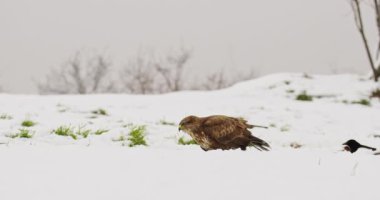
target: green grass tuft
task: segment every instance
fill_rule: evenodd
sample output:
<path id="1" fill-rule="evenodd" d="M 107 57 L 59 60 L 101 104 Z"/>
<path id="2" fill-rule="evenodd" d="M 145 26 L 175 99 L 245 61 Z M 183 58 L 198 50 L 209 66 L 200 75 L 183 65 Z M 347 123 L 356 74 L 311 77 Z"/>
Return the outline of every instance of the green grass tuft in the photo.
<path id="1" fill-rule="evenodd" d="M 360 104 L 366 106 L 371 106 L 371 102 L 369 100 L 365 99 L 360 99 L 362 100 L 354 101 L 350 102 L 353 104 Z"/>
<path id="2" fill-rule="evenodd" d="M 85 126 L 79 126 L 77 132 L 76 130 L 75 135 L 80 136 L 84 137 L 82 138 L 87 138 L 88 136 L 91 132 L 91 130 L 89 129 L 85 129 L 84 130 Z"/>
<path id="3" fill-rule="evenodd" d="M 178 144 L 181 145 L 197 145 L 197 142 L 194 140 L 193 139 L 189 140 L 185 140 L 184 137 L 180 137 L 178 141 Z"/>
<path id="4" fill-rule="evenodd" d="M 312 101 L 313 99 L 313 97 L 307 94 L 306 91 L 304 91 L 302 92 L 296 96 L 296 100 L 301 101 Z"/>
<path id="5" fill-rule="evenodd" d="M 19 134 L 8 134 L 10 135 L 5 135 L 5 136 L 13 139 L 19 137 Z"/>
<path id="6" fill-rule="evenodd" d="M 20 124 L 24 127 L 31 127 L 37 124 L 36 122 L 29 120 L 25 120 Z"/>
<path id="7" fill-rule="evenodd" d="M 100 135 L 109 131 L 110 130 L 99 129 L 95 131 L 93 131 L 90 129 L 86 129 L 85 126 L 80 126 L 76 129 L 70 126 L 61 126 L 54 130 L 53 129 L 53 133 L 60 136 L 69 136 L 76 140 L 80 138 L 87 138 L 90 134 L 99 135 Z"/>
<path id="8" fill-rule="evenodd" d="M 95 131 L 94 134 L 97 135 L 102 135 L 102 134 L 107 132 L 110 130 L 101 129 L 99 129 Z"/>
<path id="9" fill-rule="evenodd" d="M 106 110 L 101 108 L 93 111 L 92 112 L 93 114 L 107 116 L 108 114 Z"/>
<path id="10" fill-rule="evenodd" d="M 69 136 L 71 132 L 72 133 L 73 133 L 72 128 L 68 126 L 61 126 L 57 128 L 58 129 L 53 130 L 53 133 L 57 134 L 55 135 L 64 136 Z"/>
<path id="11" fill-rule="evenodd" d="M 31 131 L 27 129 L 19 129 L 19 132 L 15 134 L 6 135 L 6 137 L 13 138 L 11 139 L 18 138 L 26 138 L 28 139 L 33 137 L 33 134 L 31 134 Z"/>
<path id="12" fill-rule="evenodd" d="M 57 134 L 55 135 L 64 136 L 69 136 L 73 138 L 75 140 L 77 140 L 77 135 L 75 135 L 72 127 L 68 126 L 61 126 L 56 129 L 54 131 L 53 129 L 53 133 Z"/>
<path id="13" fill-rule="evenodd" d="M 26 129 L 20 129 L 19 132 L 20 130 L 19 135 L 19 137 L 22 138 L 32 138 L 33 136 L 33 134 L 30 134 L 30 131 Z"/>
<path id="14" fill-rule="evenodd" d="M 145 137 L 146 127 L 144 126 L 134 126 L 129 133 L 129 135 L 128 139 L 130 142 L 129 147 L 133 147 L 138 145 L 142 145 L 147 146 L 147 144 L 144 137 Z"/>

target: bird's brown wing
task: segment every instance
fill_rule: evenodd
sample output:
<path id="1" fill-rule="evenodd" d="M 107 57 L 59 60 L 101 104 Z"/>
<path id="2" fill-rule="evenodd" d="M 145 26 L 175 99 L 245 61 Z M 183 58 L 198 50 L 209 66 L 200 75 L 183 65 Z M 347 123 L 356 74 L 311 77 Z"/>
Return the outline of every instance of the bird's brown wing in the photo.
<path id="1" fill-rule="evenodd" d="M 209 137 L 228 148 L 238 148 L 241 146 L 247 146 L 250 142 L 249 137 L 245 133 L 247 127 L 242 122 L 237 119 L 225 116 L 211 116 L 213 117 L 206 118 L 202 126 L 204 133 Z"/>
<path id="2" fill-rule="evenodd" d="M 252 135 L 248 128 L 251 128 L 249 124 L 246 123 L 247 121 L 243 119 L 224 116 L 212 116 L 207 118 L 206 118 L 202 125 L 203 130 L 205 134 L 214 140 L 221 144 L 227 148 L 236 148 L 249 146 L 253 146 L 260 150 L 268 150 L 269 146 L 266 142 Z"/>

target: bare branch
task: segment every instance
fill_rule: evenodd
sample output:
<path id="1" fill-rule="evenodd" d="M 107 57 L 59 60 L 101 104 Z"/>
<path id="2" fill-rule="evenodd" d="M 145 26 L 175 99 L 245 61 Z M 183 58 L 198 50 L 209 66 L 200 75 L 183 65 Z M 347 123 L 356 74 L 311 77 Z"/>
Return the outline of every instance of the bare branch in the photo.
<path id="1" fill-rule="evenodd" d="M 168 92 L 174 91 L 178 91 L 184 89 L 184 85 L 183 74 L 185 67 L 186 63 L 187 63 L 191 56 L 191 54 L 189 50 L 182 48 L 178 54 L 176 55 L 171 55 L 167 56 L 166 62 L 157 63 L 155 66 L 157 72 L 161 75 L 164 80 Z"/>
<path id="2" fill-rule="evenodd" d="M 210 75 L 206 78 L 206 82 L 202 84 L 202 89 L 209 90 L 215 90 L 224 88 L 229 86 L 228 80 L 226 78 L 223 70 L 219 71 L 221 72 L 214 73 Z"/>
<path id="3" fill-rule="evenodd" d="M 139 55 L 138 55 L 125 66 L 121 74 L 121 80 L 124 84 L 123 85 L 122 91 L 128 92 L 136 94 L 142 94 L 157 93 L 156 82 L 154 71 L 155 60 L 152 56 L 144 55 L 140 51 Z"/>
<path id="4" fill-rule="evenodd" d="M 225 70 L 224 72 L 223 70 L 218 72 L 210 75 L 206 78 L 206 80 L 199 89 L 206 90 L 214 90 L 226 88 L 231 86 L 239 82 L 252 79 L 256 77 L 256 75 L 253 70 L 249 72 L 240 73 L 233 75 L 232 74 L 234 73 L 229 73 L 230 75 L 229 79 L 228 79 L 225 74 Z"/>
<path id="5" fill-rule="evenodd" d="M 376 70 L 375 66 L 370 50 L 366 36 L 364 29 L 364 25 L 363 23 L 361 11 L 360 4 L 359 0 L 352 0 L 351 2 L 351 6 L 353 10 L 354 14 L 355 22 L 356 22 L 356 26 L 361 36 L 363 43 L 364 44 L 368 60 L 369 60 L 370 66 L 372 70 L 375 82 L 376 81 L 378 81 L 379 74 L 378 73 Z"/>
<path id="6" fill-rule="evenodd" d="M 105 82 L 110 72 L 110 64 L 102 55 L 98 55 L 91 58 L 86 62 L 82 55 L 79 51 L 75 56 L 64 64 L 58 69 L 53 69 L 47 76 L 45 82 L 40 82 L 38 85 L 39 92 L 43 94 L 83 94 L 105 92 L 113 92 L 113 83 L 109 81 L 108 86 Z"/>

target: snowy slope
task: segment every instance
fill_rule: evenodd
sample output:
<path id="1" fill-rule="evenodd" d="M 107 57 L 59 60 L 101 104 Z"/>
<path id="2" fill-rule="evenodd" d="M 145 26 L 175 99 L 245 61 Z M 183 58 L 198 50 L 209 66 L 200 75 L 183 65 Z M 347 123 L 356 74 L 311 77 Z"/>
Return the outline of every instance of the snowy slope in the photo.
<path id="1" fill-rule="evenodd" d="M 299 74 L 277 74 L 238 84 L 230 88 L 213 92 L 187 91 L 162 95 L 111 95 L 55 96 L 14 95 L 0 94 L 0 138 L 0 194 L 6 199 L 197 199 L 232 199 L 241 198 L 280 199 L 380 199 L 380 192 L 376 191 L 380 177 L 380 158 L 365 150 L 352 154 L 340 151 L 342 143 L 353 137 L 364 144 L 380 148 L 380 104 L 378 99 L 368 99 L 369 93 L 380 85 L 356 75 L 314 75 L 310 77 Z M 189 114 L 200 116 L 222 114 L 245 118 L 252 124 L 271 126 L 269 129 L 254 129 L 253 134 L 269 142 L 273 150 L 269 152 L 259 152 L 254 149 L 243 151 L 220 151 L 204 152 L 196 145 L 178 145 L 178 139 L 185 135 L 178 132 L 176 124 L 184 117 Z M 126 136 L 133 125 L 146 125 L 147 147 L 128 147 L 129 141 L 115 141 L 122 136 Z M 104 129 L 109 131 L 100 135 L 91 134 L 86 138 L 75 139 L 51 133 L 62 125 L 94 130 Z M 10 138 L 22 128 L 21 123 L 27 119 L 36 122 L 35 126 L 26 129 L 33 133 L 33 138 Z M 296 96 L 304 91 L 315 98 L 311 102 L 295 100 Z M 351 103 L 362 99 L 370 100 L 371 106 Z M 91 112 L 102 107 L 109 115 L 98 115 Z"/>

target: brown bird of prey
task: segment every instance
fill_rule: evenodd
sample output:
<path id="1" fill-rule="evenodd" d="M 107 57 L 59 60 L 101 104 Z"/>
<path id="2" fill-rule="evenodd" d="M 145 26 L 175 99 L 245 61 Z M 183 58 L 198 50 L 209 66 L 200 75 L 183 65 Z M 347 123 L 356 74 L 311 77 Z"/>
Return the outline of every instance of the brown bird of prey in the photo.
<path id="1" fill-rule="evenodd" d="M 240 148 L 242 150 L 246 150 L 247 146 L 253 146 L 259 150 L 263 150 L 267 151 L 270 147 L 268 143 L 252 135 L 248 129 L 256 127 L 267 128 L 267 127 L 251 125 L 247 123 L 247 121 L 241 118 L 236 118 L 220 115 L 212 115 L 214 116 L 202 117 L 190 116 L 186 117 L 181 121 L 179 125 L 179 129 L 189 134 L 200 146 L 204 151 L 219 149 L 225 150 L 234 149 Z"/>

